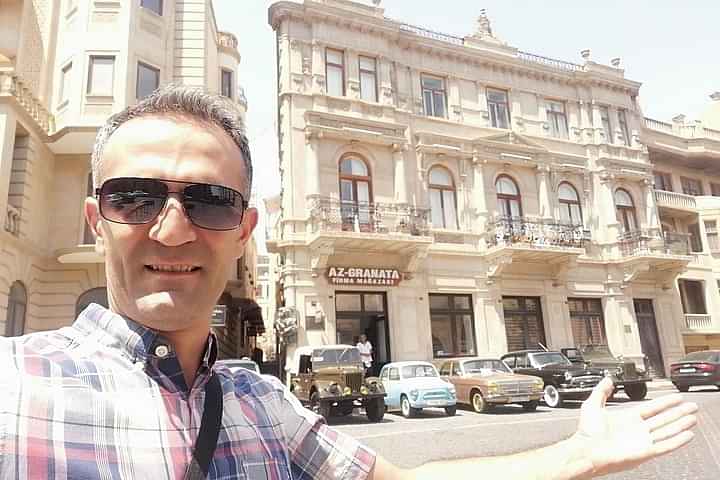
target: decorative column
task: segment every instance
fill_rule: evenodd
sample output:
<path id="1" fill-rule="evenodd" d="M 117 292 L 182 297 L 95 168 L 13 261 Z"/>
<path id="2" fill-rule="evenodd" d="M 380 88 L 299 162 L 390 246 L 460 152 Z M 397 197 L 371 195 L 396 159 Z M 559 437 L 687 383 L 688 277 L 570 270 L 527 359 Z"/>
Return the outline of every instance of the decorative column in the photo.
<path id="1" fill-rule="evenodd" d="M 305 153 L 304 171 L 305 179 L 305 196 L 306 198 L 312 195 L 319 195 L 320 191 L 319 166 L 319 161 L 317 152 L 318 148 L 318 144 L 317 139 L 322 138 L 322 133 L 306 130 L 305 135 L 306 144 Z"/>
<path id="2" fill-rule="evenodd" d="M 396 143 L 392 145 L 394 169 L 394 180 L 395 202 L 398 204 L 407 204 L 408 200 L 407 195 L 407 189 L 405 173 L 405 157 L 404 153 L 409 149 L 407 143 L 399 144 Z"/>
<path id="3" fill-rule="evenodd" d="M 314 40 L 312 43 L 312 77 L 313 75 L 312 90 L 315 93 L 324 93 L 326 81 L 325 76 L 325 66 L 324 49 L 318 41 Z"/>
<path id="4" fill-rule="evenodd" d="M 551 220 L 553 217 L 552 206 L 550 198 L 550 188 L 548 184 L 548 175 L 550 171 L 550 167 L 547 165 L 538 165 L 537 170 L 538 170 L 537 177 L 537 185 L 539 197 L 539 215 L 542 220 Z"/>
<path id="5" fill-rule="evenodd" d="M 487 206 L 487 202 L 485 188 L 485 181 L 483 163 L 478 154 L 474 151 L 472 160 L 473 170 L 473 181 L 472 196 L 475 218 L 476 218 L 477 232 L 484 232 L 489 214 Z"/>
<path id="6" fill-rule="evenodd" d="M 614 244 L 618 241 L 618 237 L 620 232 L 617 219 L 613 191 L 614 176 L 609 173 L 602 173 L 596 177 L 596 194 L 593 209 L 597 215 L 599 231 L 599 241 L 606 244 Z"/>
<path id="7" fill-rule="evenodd" d="M 0 222 L 0 228 L 3 228 L 8 214 L 8 199 L 14 151 L 17 120 L 16 114 L 10 106 L 6 105 L 0 104 L 0 214 L 2 214 L 2 222 Z"/>
<path id="8" fill-rule="evenodd" d="M 645 178 L 643 182 L 645 191 L 646 216 L 647 228 L 657 228 L 660 224 L 658 216 L 654 194 L 653 180 L 649 178 Z"/>

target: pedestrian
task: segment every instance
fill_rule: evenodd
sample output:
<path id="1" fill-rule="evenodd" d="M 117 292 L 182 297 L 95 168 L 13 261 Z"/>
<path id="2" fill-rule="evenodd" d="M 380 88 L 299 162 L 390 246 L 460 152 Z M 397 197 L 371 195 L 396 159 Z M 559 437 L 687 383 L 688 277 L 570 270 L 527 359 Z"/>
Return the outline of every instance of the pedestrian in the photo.
<path id="1" fill-rule="evenodd" d="M 614 389 L 611 380 L 604 380 L 582 407 L 578 433 L 549 447 L 504 457 L 466 459 L 429 463 L 411 471 L 397 468 L 354 439 L 328 427 L 320 417 L 302 407 L 280 382 L 240 368 L 235 374 L 215 364 L 219 344 L 209 328 L 212 311 L 257 222 L 257 210 L 248 206 L 252 175 L 250 154 L 238 113 L 228 100 L 185 87 L 167 87 L 110 118 L 98 135 L 92 157 L 93 181 L 98 190 L 85 204 L 85 216 L 96 239 L 95 247 L 104 257 L 109 309 L 91 303 L 68 328 L 0 340 L 0 479 L 174 479 L 191 478 L 302 479 L 527 478 L 584 478 L 626 469 L 688 443 L 697 406 L 683 402 L 679 396 L 666 396 L 620 412 L 607 413 L 603 405 Z"/>
<path id="2" fill-rule="evenodd" d="M 370 376 L 372 372 L 372 364 L 373 348 L 371 343 L 368 339 L 366 334 L 362 333 L 360 336 L 359 340 L 356 345 L 360 353 L 361 360 L 363 364 L 365 371 L 365 375 Z"/>

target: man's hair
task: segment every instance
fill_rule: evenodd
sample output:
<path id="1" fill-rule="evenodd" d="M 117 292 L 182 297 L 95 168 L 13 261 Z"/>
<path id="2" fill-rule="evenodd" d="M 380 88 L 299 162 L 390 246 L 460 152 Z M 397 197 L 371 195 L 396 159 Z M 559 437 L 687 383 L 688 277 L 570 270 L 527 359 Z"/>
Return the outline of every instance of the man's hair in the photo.
<path id="1" fill-rule="evenodd" d="M 99 131 L 94 145 L 91 160 L 93 183 L 95 187 L 99 186 L 103 152 L 112 134 L 124 123 L 135 118 L 170 114 L 210 123 L 222 128 L 239 148 L 243 158 L 247 179 L 247 183 L 243 195 L 250 196 L 252 181 L 252 169 L 251 156 L 243 122 L 240 111 L 230 99 L 217 95 L 212 95 L 197 87 L 181 86 L 171 84 L 159 89 L 135 105 L 131 106 L 111 116 Z"/>

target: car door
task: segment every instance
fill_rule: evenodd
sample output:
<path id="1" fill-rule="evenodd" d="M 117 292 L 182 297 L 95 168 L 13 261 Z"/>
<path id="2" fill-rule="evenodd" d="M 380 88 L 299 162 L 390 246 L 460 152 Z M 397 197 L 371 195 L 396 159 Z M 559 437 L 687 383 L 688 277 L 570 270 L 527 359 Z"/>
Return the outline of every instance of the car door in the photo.
<path id="1" fill-rule="evenodd" d="M 530 363 L 527 353 L 524 353 L 516 355 L 515 360 L 515 367 L 512 369 L 515 373 L 531 375 L 535 375 L 537 374 Z"/>
<path id="2" fill-rule="evenodd" d="M 461 363 L 456 361 L 453 361 L 450 368 L 450 377 L 452 381 L 456 388 L 456 395 L 459 401 L 465 402 L 469 401 L 469 393 L 470 389 L 466 378 L 464 378 Z"/>
<path id="3" fill-rule="evenodd" d="M 396 367 L 390 367 L 388 373 L 388 386 L 386 390 L 387 395 L 386 400 L 390 407 L 394 408 L 398 408 L 400 404 L 400 397 L 402 389 L 399 369 Z"/>
<path id="4" fill-rule="evenodd" d="M 389 372 L 392 367 L 385 365 L 380 374 L 380 379 L 386 392 L 385 403 L 389 408 L 395 406 L 396 399 L 391 395 L 391 382 L 389 379 Z"/>

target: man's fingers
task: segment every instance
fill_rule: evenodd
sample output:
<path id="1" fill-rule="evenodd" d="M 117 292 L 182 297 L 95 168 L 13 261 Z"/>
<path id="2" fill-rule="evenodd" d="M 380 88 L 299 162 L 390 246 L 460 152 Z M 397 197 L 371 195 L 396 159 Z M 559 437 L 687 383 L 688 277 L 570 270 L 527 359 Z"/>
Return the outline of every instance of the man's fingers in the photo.
<path id="1" fill-rule="evenodd" d="M 692 440 L 694 436 L 693 431 L 686 430 L 681 433 L 659 442 L 654 445 L 651 451 L 651 457 L 649 458 L 660 456 L 671 452 L 683 446 Z"/>
<path id="2" fill-rule="evenodd" d="M 694 415 L 686 415 L 651 432 L 650 436 L 654 444 L 658 444 L 667 440 L 671 439 L 692 428 L 697 424 L 697 417 Z"/>
<path id="3" fill-rule="evenodd" d="M 678 394 L 669 395 L 654 399 L 644 404 L 637 407 L 639 415 L 644 419 L 647 419 L 676 406 L 683 402 L 682 396 Z"/>
<path id="4" fill-rule="evenodd" d="M 698 409 L 697 405 L 693 403 L 683 403 L 665 410 L 653 416 L 646 419 L 646 425 L 651 432 L 661 428 L 683 417 L 694 414 Z"/>
<path id="5" fill-rule="evenodd" d="M 601 408 L 605 407 L 606 402 L 612 394 L 614 390 L 614 385 L 611 379 L 606 376 L 593 390 L 590 396 L 583 404 L 583 406 Z"/>

